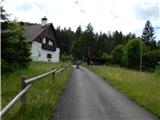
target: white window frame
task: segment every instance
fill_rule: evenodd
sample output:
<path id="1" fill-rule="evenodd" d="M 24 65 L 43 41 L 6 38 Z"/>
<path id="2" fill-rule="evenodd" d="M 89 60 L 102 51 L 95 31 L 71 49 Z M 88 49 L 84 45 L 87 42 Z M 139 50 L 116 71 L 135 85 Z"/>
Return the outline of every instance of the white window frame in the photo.
<path id="1" fill-rule="evenodd" d="M 52 46 L 53 46 L 53 41 L 49 40 L 49 43 L 48 44 Z"/>
<path id="2" fill-rule="evenodd" d="M 43 38 L 43 42 L 45 45 L 46 41 L 46 37 Z"/>

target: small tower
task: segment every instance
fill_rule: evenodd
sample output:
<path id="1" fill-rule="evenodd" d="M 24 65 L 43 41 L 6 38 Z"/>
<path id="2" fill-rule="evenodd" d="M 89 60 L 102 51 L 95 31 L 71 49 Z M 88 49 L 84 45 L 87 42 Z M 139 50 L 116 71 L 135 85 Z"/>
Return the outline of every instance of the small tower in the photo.
<path id="1" fill-rule="evenodd" d="M 41 25 L 42 27 L 46 26 L 47 23 L 47 19 L 45 15 L 42 19 L 41 17 Z"/>

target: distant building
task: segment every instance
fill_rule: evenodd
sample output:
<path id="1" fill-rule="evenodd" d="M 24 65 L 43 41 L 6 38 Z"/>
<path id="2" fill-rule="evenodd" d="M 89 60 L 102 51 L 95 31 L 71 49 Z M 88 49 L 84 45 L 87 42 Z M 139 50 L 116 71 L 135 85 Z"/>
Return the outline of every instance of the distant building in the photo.
<path id="1" fill-rule="evenodd" d="M 60 52 L 60 50 L 58 46 L 58 41 L 57 37 L 56 32 L 52 23 L 47 23 L 47 18 L 45 17 L 41 19 L 41 24 L 30 25 L 24 26 L 24 34 L 27 40 L 31 45 L 31 57 L 33 61 L 44 61 L 59 62 Z"/>

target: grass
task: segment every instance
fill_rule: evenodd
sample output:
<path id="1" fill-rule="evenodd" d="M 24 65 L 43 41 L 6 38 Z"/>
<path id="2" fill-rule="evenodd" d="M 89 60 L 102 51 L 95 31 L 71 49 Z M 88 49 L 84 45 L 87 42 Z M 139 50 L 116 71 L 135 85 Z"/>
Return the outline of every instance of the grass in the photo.
<path id="1" fill-rule="evenodd" d="M 137 71 L 124 69 L 125 68 L 120 68 L 105 66 L 89 66 L 88 68 L 95 72 L 95 73 L 99 75 L 103 78 L 109 83 L 116 88 L 129 97 L 147 109 L 151 112 L 159 117 L 160 117 L 160 75 L 152 73 L 148 73 L 142 72 L 141 73 Z"/>
<path id="2" fill-rule="evenodd" d="M 63 91 L 63 89 L 67 83 L 70 76 L 71 75 L 72 67 L 69 67 L 65 69 L 63 73 L 59 73 L 55 75 L 55 78 L 53 82 L 51 76 L 49 76 L 39 81 L 36 81 L 28 92 L 27 95 L 27 109 L 26 111 L 20 110 L 20 101 L 17 101 L 17 102 L 2 118 L 2 120 L 46 120 L 50 117 L 54 115 L 54 109 Z M 30 78 L 52 70 L 52 68 L 59 68 L 61 67 L 63 63 L 53 64 L 54 63 L 36 62 L 32 62 L 28 68 L 24 70 L 16 72 L 13 73 L 7 76 L 1 76 L 1 96 L 2 108 L 8 104 L 11 99 L 21 91 L 21 83 L 20 79 L 21 75 L 27 75 L 29 79 Z"/>

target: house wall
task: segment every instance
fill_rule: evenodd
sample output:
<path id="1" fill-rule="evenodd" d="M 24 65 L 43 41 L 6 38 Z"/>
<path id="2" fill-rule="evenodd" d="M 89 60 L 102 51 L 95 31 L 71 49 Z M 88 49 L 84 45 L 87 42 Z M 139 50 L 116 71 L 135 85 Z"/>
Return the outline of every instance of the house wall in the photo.
<path id="1" fill-rule="evenodd" d="M 50 60 L 52 62 L 59 62 L 60 49 L 58 48 L 56 48 L 56 51 L 53 51 L 43 50 L 41 46 L 42 46 L 42 44 L 38 42 L 34 41 L 33 40 L 31 50 L 31 54 L 32 60 L 37 61 L 45 61 L 45 62 L 49 61 L 49 57 L 48 59 L 47 56 L 47 54 L 51 54 L 52 58 Z"/>

